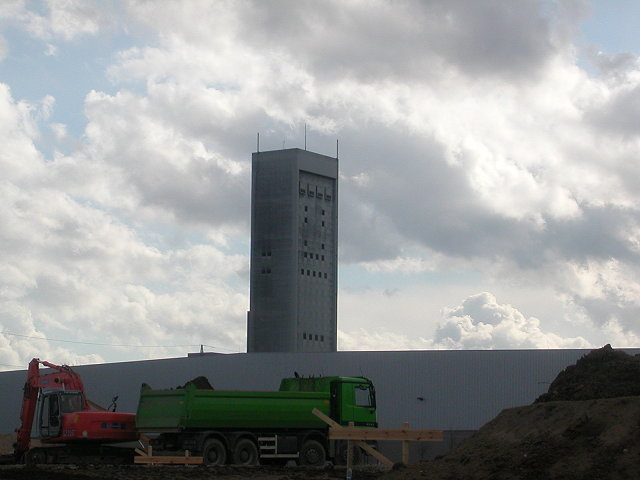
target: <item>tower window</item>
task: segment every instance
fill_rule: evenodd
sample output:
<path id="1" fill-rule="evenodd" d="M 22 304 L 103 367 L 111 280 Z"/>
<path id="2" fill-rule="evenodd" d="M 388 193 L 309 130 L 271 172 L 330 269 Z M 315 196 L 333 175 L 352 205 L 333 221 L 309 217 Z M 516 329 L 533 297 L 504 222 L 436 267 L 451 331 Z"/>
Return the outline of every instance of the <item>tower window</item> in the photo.
<path id="1" fill-rule="evenodd" d="M 304 269 L 301 269 L 301 275 L 304 275 Z"/>
<path id="2" fill-rule="evenodd" d="M 325 224 L 325 221 L 322 221 L 322 225 L 324 228 Z"/>
<path id="3" fill-rule="evenodd" d="M 326 244 L 322 243 L 321 246 L 321 247 L 324 251 L 325 248 L 325 245 Z"/>
<path id="4" fill-rule="evenodd" d="M 308 223 L 308 219 L 306 216 L 304 219 L 304 223 Z"/>
<path id="5" fill-rule="evenodd" d="M 309 211 L 308 210 L 308 206 L 305 206 L 304 209 L 305 212 Z"/>
<path id="6" fill-rule="evenodd" d="M 306 341 L 307 336 L 306 332 L 303 332 L 303 339 L 305 339 Z"/>

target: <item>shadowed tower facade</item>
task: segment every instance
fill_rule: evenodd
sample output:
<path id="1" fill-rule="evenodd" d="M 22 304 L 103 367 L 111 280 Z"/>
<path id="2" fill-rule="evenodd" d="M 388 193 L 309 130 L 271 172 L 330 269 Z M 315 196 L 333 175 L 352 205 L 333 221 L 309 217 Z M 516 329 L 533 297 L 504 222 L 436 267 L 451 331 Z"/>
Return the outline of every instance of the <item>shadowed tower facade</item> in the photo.
<path id="1" fill-rule="evenodd" d="M 252 153 L 250 310 L 248 311 L 247 352 L 331 352 L 337 350 L 337 265 L 338 201 L 338 159 L 296 148 Z"/>

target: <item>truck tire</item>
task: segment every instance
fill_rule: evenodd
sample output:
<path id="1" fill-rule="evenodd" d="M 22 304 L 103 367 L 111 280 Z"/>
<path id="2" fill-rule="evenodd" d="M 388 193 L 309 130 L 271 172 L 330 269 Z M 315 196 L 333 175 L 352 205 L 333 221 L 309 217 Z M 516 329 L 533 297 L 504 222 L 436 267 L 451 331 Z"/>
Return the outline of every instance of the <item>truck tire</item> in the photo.
<path id="1" fill-rule="evenodd" d="M 226 449 L 223 443 L 217 439 L 213 438 L 206 441 L 204 445 L 203 452 L 203 461 L 205 465 L 220 466 L 226 464 Z"/>
<path id="2" fill-rule="evenodd" d="M 324 446 L 319 442 L 315 440 L 308 440 L 304 442 L 299 454 L 299 464 L 307 466 L 324 466 L 326 459 L 326 452 Z"/>
<path id="3" fill-rule="evenodd" d="M 258 449 L 255 443 L 251 440 L 247 438 L 238 440 L 233 450 L 233 464 L 236 465 L 251 466 L 258 465 Z"/>

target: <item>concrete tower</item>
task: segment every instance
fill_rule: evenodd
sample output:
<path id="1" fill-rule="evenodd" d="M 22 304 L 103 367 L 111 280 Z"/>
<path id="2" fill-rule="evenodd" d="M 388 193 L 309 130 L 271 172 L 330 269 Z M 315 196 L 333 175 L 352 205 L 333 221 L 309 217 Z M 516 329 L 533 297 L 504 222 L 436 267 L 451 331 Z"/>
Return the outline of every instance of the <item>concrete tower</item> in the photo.
<path id="1" fill-rule="evenodd" d="M 329 352 L 337 350 L 337 291 L 338 159 L 295 148 L 253 153 L 252 160 L 250 310 L 248 314 L 247 352 Z"/>

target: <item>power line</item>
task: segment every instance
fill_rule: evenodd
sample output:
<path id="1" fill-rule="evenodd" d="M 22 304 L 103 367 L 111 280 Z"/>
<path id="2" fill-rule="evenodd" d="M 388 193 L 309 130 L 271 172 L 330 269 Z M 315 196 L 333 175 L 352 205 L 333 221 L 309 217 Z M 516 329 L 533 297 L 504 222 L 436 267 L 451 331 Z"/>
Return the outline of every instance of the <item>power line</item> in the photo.
<path id="1" fill-rule="evenodd" d="M 25 367 L 24 365 L 20 365 L 22 366 L 8 364 L 0 363 L 0 366 L 7 367 L 11 367 L 20 368 L 24 369 Z"/>
<path id="2" fill-rule="evenodd" d="M 214 349 L 227 350 L 231 351 L 232 350 L 201 344 L 193 344 L 171 345 L 144 345 L 122 344 L 75 341 L 74 340 L 56 339 L 19 334 L 6 331 L 2 331 L 0 334 L 32 339 L 77 344 L 100 346 L 118 347 L 139 348 L 177 348 L 196 347 L 205 346 Z"/>

